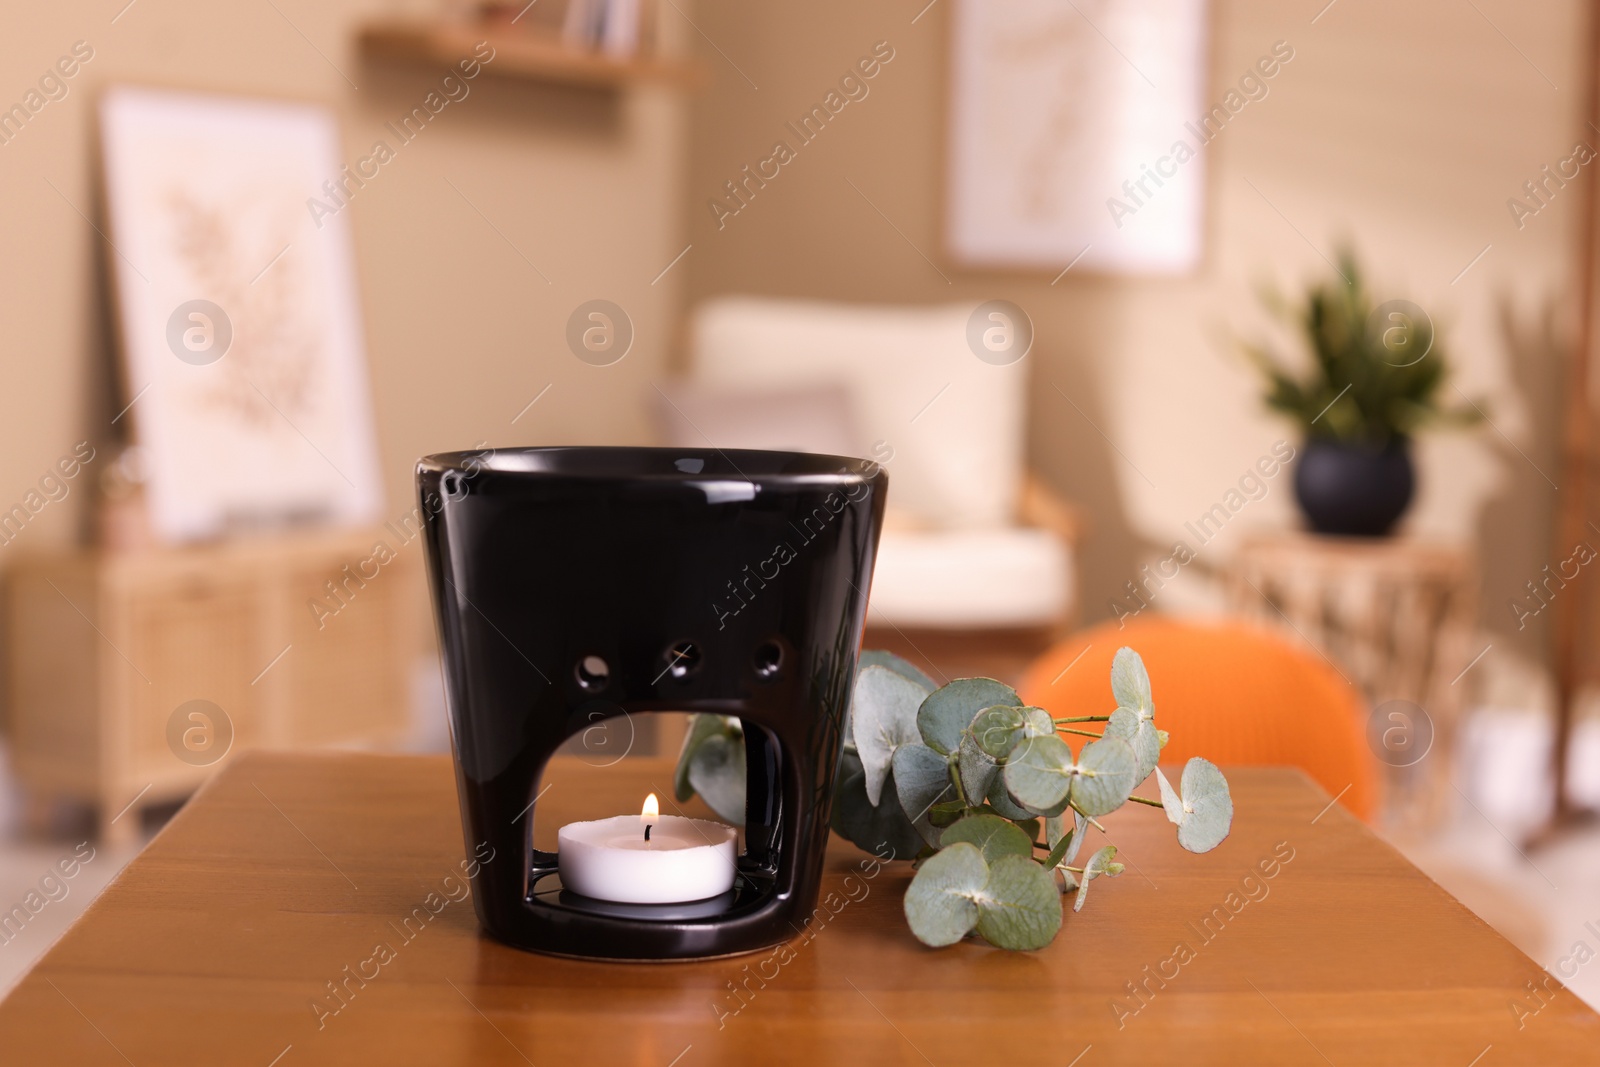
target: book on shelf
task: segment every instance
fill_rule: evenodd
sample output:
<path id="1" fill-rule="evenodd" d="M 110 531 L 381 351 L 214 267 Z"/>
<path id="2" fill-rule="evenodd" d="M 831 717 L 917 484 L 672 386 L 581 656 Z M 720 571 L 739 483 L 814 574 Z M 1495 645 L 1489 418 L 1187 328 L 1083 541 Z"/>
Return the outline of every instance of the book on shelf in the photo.
<path id="1" fill-rule="evenodd" d="M 626 58 L 638 53 L 641 44 L 644 15 L 642 0 L 568 0 L 562 24 L 562 38 L 571 47 L 587 50 L 598 50 L 616 58 Z"/>

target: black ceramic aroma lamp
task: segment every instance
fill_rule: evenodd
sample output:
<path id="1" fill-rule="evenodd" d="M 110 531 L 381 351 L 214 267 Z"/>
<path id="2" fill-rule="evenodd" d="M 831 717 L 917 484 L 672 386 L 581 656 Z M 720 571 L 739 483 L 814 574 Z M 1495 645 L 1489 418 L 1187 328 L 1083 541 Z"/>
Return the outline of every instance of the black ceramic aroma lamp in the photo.
<path id="1" fill-rule="evenodd" d="M 887 484 L 883 470 L 865 461 L 801 453 L 637 448 L 528 448 L 434 455 L 419 462 L 418 477 L 468 853 L 487 842 L 504 861 L 483 864 L 472 884 L 478 917 L 489 934 L 515 947 L 570 956 L 618 959 L 688 959 L 753 951 L 790 939 L 816 906 L 842 729 L 856 662 Z M 739 716 L 744 724 L 747 771 L 745 843 L 732 890 L 713 899 L 673 904 L 619 904 L 577 895 L 560 885 L 557 854 L 532 848 L 539 785 L 546 763 L 567 739 L 610 717 L 693 710 Z"/>

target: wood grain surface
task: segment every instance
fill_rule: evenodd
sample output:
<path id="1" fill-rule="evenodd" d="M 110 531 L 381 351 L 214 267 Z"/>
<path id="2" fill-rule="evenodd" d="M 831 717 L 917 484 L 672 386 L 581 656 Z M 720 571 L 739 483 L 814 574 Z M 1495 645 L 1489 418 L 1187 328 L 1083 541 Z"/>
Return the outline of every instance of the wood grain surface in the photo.
<path id="1" fill-rule="evenodd" d="M 1006 954 L 975 941 L 936 951 L 922 947 L 907 933 L 900 902 L 910 869 L 881 865 L 836 839 L 816 923 L 780 950 L 690 964 L 605 964 L 544 957 L 507 948 L 481 936 L 459 873 L 465 857 L 450 766 L 442 757 L 246 753 L 209 785 L 128 868 L 0 1006 L 0 1063 L 24 1065 L 487 1065 L 624 1064 L 648 1067 L 778 1064 L 1044 1064 L 1079 1067 L 1118 1063 L 1501 1065 L 1600 1062 L 1600 1018 L 1294 770 L 1236 769 L 1230 772 L 1237 813 L 1232 837 L 1205 857 L 1181 853 L 1160 810 L 1131 806 L 1106 821 L 1129 866 L 1123 878 L 1095 882 L 1084 912 L 1070 912 L 1057 942 L 1037 954 Z M 572 759 L 552 768 L 535 836 L 550 841 L 562 821 L 635 811 L 646 791 L 670 796 L 670 765 L 650 759 L 594 769 Z M 1592 929 L 1570 930 L 1570 939 L 1600 950 L 1600 905 Z"/>

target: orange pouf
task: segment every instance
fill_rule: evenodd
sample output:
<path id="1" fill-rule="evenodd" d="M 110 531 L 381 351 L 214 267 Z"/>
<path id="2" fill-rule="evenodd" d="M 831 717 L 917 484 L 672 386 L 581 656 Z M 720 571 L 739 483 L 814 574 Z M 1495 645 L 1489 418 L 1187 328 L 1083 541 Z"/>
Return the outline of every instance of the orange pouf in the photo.
<path id="1" fill-rule="evenodd" d="M 1114 621 L 1074 634 L 1048 651 L 1029 668 L 1018 691 L 1028 704 L 1046 708 L 1056 716 L 1107 714 L 1115 707 L 1108 680 L 1112 660 L 1119 647 L 1131 647 L 1142 656 L 1151 678 L 1157 727 L 1169 731 L 1172 739 L 1160 756 L 1163 767 L 1178 768 L 1192 756 L 1202 756 L 1219 765 L 1287 765 L 1301 768 L 1333 796 L 1346 789 L 1340 802 L 1359 818 L 1370 819 L 1376 798 L 1376 764 L 1363 736 L 1368 708 L 1364 695 L 1317 655 L 1260 628 L 1235 622 L 1208 624 L 1147 615 L 1118 626 Z"/>

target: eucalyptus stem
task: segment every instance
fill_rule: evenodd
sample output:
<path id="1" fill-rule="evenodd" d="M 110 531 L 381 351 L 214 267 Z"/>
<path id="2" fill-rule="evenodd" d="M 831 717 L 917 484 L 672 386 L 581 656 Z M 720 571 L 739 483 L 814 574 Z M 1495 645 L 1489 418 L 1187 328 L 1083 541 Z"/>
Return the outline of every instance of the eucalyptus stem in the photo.
<path id="1" fill-rule="evenodd" d="M 1063 733 L 1082 736 L 1099 739 L 1103 737 L 1103 734 L 1098 734 L 1091 731 L 1076 729 L 1067 727 L 1057 729 L 1057 733 Z"/>
<path id="2" fill-rule="evenodd" d="M 1053 721 L 1059 724 L 1068 723 L 1103 722 L 1109 722 L 1111 717 L 1108 715 L 1101 716 L 1089 715 L 1091 716 L 1063 717 L 1054 718 Z"/>
<path id="3" fill-rule="evenodd" d="M 1153 807 L 1164 808 L 1165 806 L 1161 801 L 1142 797 L 1135 795 L 1130 795 L 1127 799 L 1132 802 L 1138 803 Z"/>
<path id="4" fill-rule="evenodd" d="M 966 795 L 957 765 L 952 763 L 948 765 L 950 777 L 958 799 L 963 805 L 969 808 L 972 806 L 969 799 Z"/>

